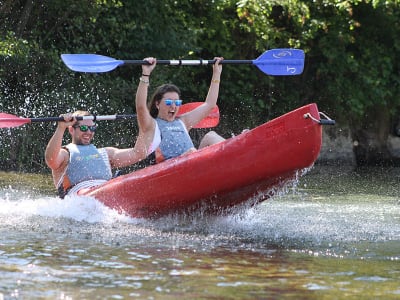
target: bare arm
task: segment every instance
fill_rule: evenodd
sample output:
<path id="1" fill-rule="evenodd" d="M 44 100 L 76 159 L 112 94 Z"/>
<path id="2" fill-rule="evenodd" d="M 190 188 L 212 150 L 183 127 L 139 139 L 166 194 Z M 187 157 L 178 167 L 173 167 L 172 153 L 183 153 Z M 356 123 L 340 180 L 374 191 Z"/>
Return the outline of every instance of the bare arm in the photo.
<path id="1" fill-rule="evenodd" d="M 105 148 L 107 152 L 109 158 L 110 164 L 112 168 L 119 168 L 126 167 L 135 163 L 145 158 L 146 156 L 144 151 L 140 151 L 140 149 L 138 150 L 135 145 L 135 148 L 120 149 L 112 147 L 107 147 Z"/>
<path id="2" fill-rule="evenodd" d="M 217 104 L 218 97 L 219 93 L 220 80 L 222 71 L 222 64 L 219 63 L 224 59 L 221 57 L 217 57 L 213 59 L 217 60 L 213 66 L 213 72 L 211 81 L 207 96 L 205 102 L 200 106 L 194 110 L 189 112 L 185 114 L 180 117 L 185 124 L 188 130 L 189 130 L 194 126 L 201 120 L 207 116 Z"/>
<path id="3" fill-rule="evenodd" d="M 139 134 L 134 147 L 126 149 L 120 149 L 112 147 L 106 147 L 110 162 L 112 168 L 125 167 L 133 164 L 147 157 L 149 148 L 153 138 L 155 126 L 154 120 L 150 114 L 147 104 L 148 91 L 151 73 L 154 69 L 156 65 L 156 58 L 146 58 L 144 59 L 151 63 L 150 65 L 142 65 L 142 75 L 140 78 L 135 98 L 135 104 L 137 117 L 139 128 Z"/>
<path id="4" fill-rule="evenodd" d="M 144 60 L 146 60 L 153 64 L 149 65 L 142 65 L 142 75 L 140 79 L 136 94 L 135 102 L 138 124 L 139 122 L 139 128 L 142 132 L 146 132 L 150 130 L 154 127 L 154 122 L 149 110 L 147 106 L 148 88 L 149 88 L 150 75 L 152 71 L 156 65 L 156 59 L 152 58 L 148 58 Z M 143 76 L 143 74 L 147 75 L 149 76 Z"/>
<path id="5" fill-rule="evenodd" d="M 153 138 L 155 127 L 155 122 L 153 118 L 150 114 L 147 104 L 148 91 L 151 72 L 153 71 L 156 66 L 156 58 L 146 58 L 145 60 L 149 61 L 152 64 L 148 65 L 142 65 L 142 74 L 137 90 L 136 95 L 135 102 L 137 117 L 139 128 L 139 135 L 135 145 L 136 151 L 141 152 L 145 150 L 147 156 L 147 149 L 149 148 Z M 147 83 L 144 81 L 148 81 Z"/>
<path id="6" fill-rule="evenodd" d="M 63 116 L 65 121 L 59 121 L 55 132 L 49 141 L 46 148 L 45 153 L 45 159 L 46 163 L 53 171 L 58 169 L 67 163 L 69 156 L 68 152 L 62 148 L 62 141 L 65 130 L 68 126 L 72 125 L 76 122 L 71 114 L 60 115 Z"/>

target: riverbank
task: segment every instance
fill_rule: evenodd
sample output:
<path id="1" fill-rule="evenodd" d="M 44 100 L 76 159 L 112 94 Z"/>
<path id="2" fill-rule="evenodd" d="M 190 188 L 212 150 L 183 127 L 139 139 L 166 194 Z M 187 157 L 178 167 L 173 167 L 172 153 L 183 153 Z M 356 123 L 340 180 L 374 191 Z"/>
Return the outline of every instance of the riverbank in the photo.
<path id="1" fill-rule="evenodd" d="M 356 166 L 356 161 L 353 149 L 354 144 L 351 137 L 349 129 L 336 124 L 335 126 L 323 126 L 322 144 L 321 151 L 316 163 L 317 164 L 334 165 L 338 166 L 342 165 Z M 388 142 L 388 148 L 393 157 L 400 158 L 400 136 L 389 135 Z"/>
<path id="2" fill-rule="evenodd" d="M 53 184 L 52 179 L 50 174 L 43 174 L 25 173 L 10 171 L 0 171 L 0 187 L 5 188 L 12 190 L 29 191 L 29 193 L 51 195 L 55 195 L 55 189 Z"/>

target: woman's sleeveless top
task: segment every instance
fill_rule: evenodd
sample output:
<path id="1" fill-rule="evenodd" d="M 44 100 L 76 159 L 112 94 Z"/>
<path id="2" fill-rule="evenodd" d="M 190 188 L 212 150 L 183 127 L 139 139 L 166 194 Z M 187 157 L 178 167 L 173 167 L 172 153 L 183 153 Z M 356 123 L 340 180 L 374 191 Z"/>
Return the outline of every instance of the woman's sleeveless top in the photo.
<path id="1" fill-rule="evenodd" d="M 169 159 L 180 155 L 195 147 L 183 122 L 179 119 L 175 119 L 174 121 L 166 121 L 157 117 L 156 121 L 157 125 L 154 140 L 159 141 L 158 150 L 160 150 L 155 153 L 159 152 L 163 159 Z M 157 162 L 161 160 L 156 158 Z"/>

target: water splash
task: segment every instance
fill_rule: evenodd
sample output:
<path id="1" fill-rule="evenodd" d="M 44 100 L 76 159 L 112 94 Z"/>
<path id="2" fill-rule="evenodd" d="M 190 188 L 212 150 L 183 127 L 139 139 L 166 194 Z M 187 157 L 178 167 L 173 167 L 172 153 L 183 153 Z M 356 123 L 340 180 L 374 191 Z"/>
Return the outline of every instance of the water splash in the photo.
<path id="1" fill-rule="evenodd" d="M 119 221 L 129 223 L 133 220 L 127 216 L 119 214 L 118 212 L 107 207 L 93 198 L 87 197 L 67 196 L 64 200 L 57 197 L 40 196 L 32 198 L 28 192 L 15 190 L 10 187 L 6 190 L 2 190 L 0 194 L 1 211 L 0 216 L 2 223 L 12 225 L 18 217 L 18 223 L 23 219 L 29 220 L 32 217 L 57 218 L 65 218 L 80 222 L 83 221 L 90 223 L 105 223 L 107 224 Z M 15 218 L 8 218 L 11 214 Z"/>
<path id="2" fill-rule="evenodd" d="M 134 219 L 120 214 L 89 197 L 67 197 L 63 200 L 55 197 L 39 196 L 10 187 L 0 190 L 0 217 L 1 229 L 8 228 L 19 231 L 33 230 L 39 233 L 46 234 L 50 231 L 60 234 L 71 233 L 109 243 L 122 244 L 132 240 L 142 244 L 155 243 L 168 247 L 177 247 L 209 249 L 216 247 L 228 247 L 252 249 L 259 251 L 263 249 L 280 248 L 316 256 L 348 257 L 355 256 L 365 259 L 378 256 L 394 261 L 400 260 L 400 256 L 397 250 L 400 240 L 400 207 L 397 197 L 360 194 L 348 194 L 323 196 L 305 191 L 298 187 L 298 180 L 293 181 L 277 191 L 271 199 L 259 205 L 246 205 L 234 213 L 222 216 L 208 216 L 200 214 L 184 215 L 171 215 L 155 220 Z M 385 254 L 379 249 L 383 242 L 385 246 Z"/>

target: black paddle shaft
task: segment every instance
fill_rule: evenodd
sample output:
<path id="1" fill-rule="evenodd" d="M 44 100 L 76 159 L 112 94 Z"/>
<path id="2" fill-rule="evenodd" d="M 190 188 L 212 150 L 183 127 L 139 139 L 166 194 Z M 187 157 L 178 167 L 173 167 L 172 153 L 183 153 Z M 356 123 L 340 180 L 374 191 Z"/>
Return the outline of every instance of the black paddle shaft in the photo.
<path id="1" fill-rule="evenodd" d="M 173 65 L 177 66 L 184 65 L 208 65 L 213 64 L 217 61 L 215 60 L 206 60 L 201 59 L 197 60 L 157 60 L 157 64 L 164 65 Z M 222 59 L 221 64 L 253 64 L 253 60 L 223 60 Z M 124 60 L 122 61 L 126 64 L 143 65 L 147 65 L 151 64 L 148 61 L 144 60 Z"/>
<path id="2" fill-rule="evenodd" d="M 101 120 L 116 120 L 131 119 L 136 118 L 136 117 L 135 113 L 131 115 L 118 115 L 98 116 L 94 115 L 88 116 L 75 116 L 76 120 L 80 121 L 81 120 L 94 120 L 92 121 Z M 64 121 L 64 117 L 42 117 L 38 118 L 30 118 L 30 122 L 32 123 L 37 122 L 55 122 Z"/>

